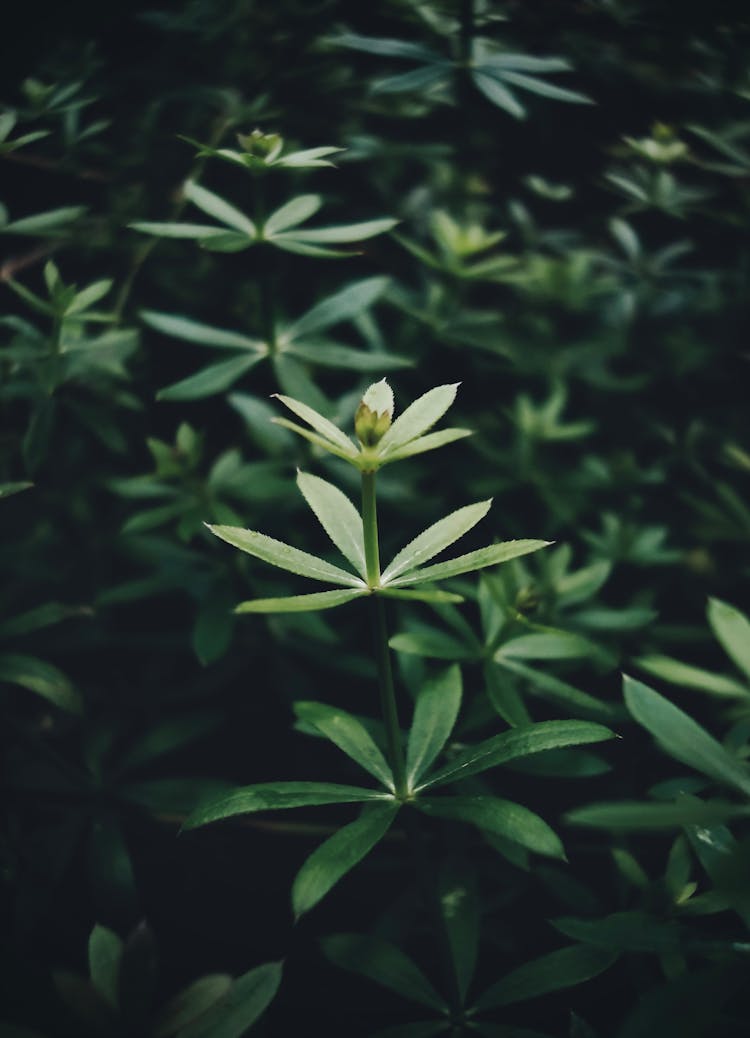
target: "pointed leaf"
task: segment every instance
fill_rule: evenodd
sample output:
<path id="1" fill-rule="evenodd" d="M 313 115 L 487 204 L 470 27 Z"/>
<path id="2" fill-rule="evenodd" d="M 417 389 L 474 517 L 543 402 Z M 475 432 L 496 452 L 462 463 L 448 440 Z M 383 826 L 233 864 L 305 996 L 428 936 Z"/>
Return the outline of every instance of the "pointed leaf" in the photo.
<path id="1" fill-rule="evenodd" d="M 719 782 L 750 795 L 750 769 L 742 762 L 731 754 L 712 736 L 688 715 L 659 694 L 640 682 L 624 676 L 624 696 L 627 708 L 636 721 L 648 730 L 671 756 Z"/>
<path id="2" fill-rule="evenodd" d="M 297 477 L 297 484 L 305 499 L 334 544 L 362 577 L 366 579 L 366 567 L 362 519 L 354 505 L 337 487 L 316 476 L 300 472 Z"/>
<path id="3" fill-rule="evenodd" d="M 161 237 L 181 239 L 196 239 L 205 242 L 211 238 L 224 237 L 226 232 L 216 226 L 177 222 L 164 222 L 139 221 L 128 224 L 128 227 L 139 232 Z M 242 240 L 246 240 L 245 235 Z"/>
<path id="4" fill-rule="evenodd" d="M 472 69 L 471 73 L 474 84 L 487 99 L 513 116 L 518 119 L 524 119 L 526 115 L 526 110 L 517 100 L 512 92 L 505 87 L 489 66 L 482 66 Z"/>
<path id="5" fill-rule="evenodd" d="M 302 402 L 281 394 L 273 394 L 278 400 L 315 430 L 325 439 L 329 440 L 349 456 L 355 456 L 357 452 L 353 442 L 335 425 L 312 408 Z"/>
<path id="6" fill-rule="evenodd" d="M 285 333 L 285 337 L 290 340 L 305 337 L 357 316 L 383 294 L 389 282 L 389 278 L 378 276 L 356 281 L 318 303 L 288 328 Z"/>
<path id="7" fill-rule="evenodd" d="M 733 698 L 747 698 L 750 694 L 750 687 L 729 676 L 708 671 L 666 656 L 658 655 L 649 655 L 635 658 L 633 662 L 644 671 L 663 680 L 682 687 L 694 689 L 715 695 Z"/>
<path id="8" fill-rule="evenodd" d="M 438 756 L 451 734 L 460 708 L 462 693 L 461 669 L 455 665 L 444 670 L 440 674 L 423 685 L 418 695 L 408 739 L 406 766 L 408 787 L 412 789 Z"/>
<path id="9" fill-rule="evenodd" d="M 572 103 L 593 104 L 592 99 L 578 92 L 558 87 L 543 80 L 513 71 L 503 71 L 502 79 L 530 92 L 551 99 Z"/>
<path id="10" fill-rule="evenodd" d="M 234 612 L 238 614 L 270 614 L 320 611 L 342 605 L 368 594 L 367 589 L 357 590 L 342 589 L 324 592 L 293 596 L 263 599 L 250 600 L 243 602 L 236 606 Z"/>
<path id="11" fill-rule="evenodd" d="M 180 1031 L 178 1038 L 242 1038 L 250 1027 L 263 1013 L 275 996 L 281 983 L 282 963 L 267 963 L 252 970 L 233 980 L 229 990 L 203 1013 Z"/>
<path id="12" fill-rule="evenodd" d="M 403 446 L 389 451 L 387 457 L 381 460 L 381 464 L 387 464 L 436 449 L 463 438 L 473 435 L 473 430 L 458 428 L 451 428 L 422 436 L 410 441 Z"/>
<path id="13" fill-rule="evenodd" d="M 563 631 L 545 631 L 518 636 L 503 644 L 496 652 L 493 659 L 500 664 L 506 659 L 530 659 L 534 660 L 578 658 L 597 654 L 598 650 L 590 641 L 574 633 Z"/>
<path id="14" fill-rule="evenodd" d="M 490 566 L 494 566 L 509 560 L 547 547 L 551 542 L 530 539 L 504 542 L 486 547 L 448 561 L 423 568 L 394 579 L 391 586 L 408 586 L 413 584 L 444 579 Z"/>
<path id="15" fill-rule="evenodd" d="M 448 939 L 462 1001 L 464 1001 L 475 970 L 479 939 L 479 903 L 475 873 L 463 862 L 452 861 L 445 864 L 439 872 L 437 891 L 443 923 Z"/>
<path id="16" fill-rule="evenodd" d="M 385 352 L 379 352 L 342 346 L 333 342 L 312 340 L 308 341 L 293 342 L 284 348 L 284 353 L 318 366 L 365 372 L 386 372 L 414 366 L 414 361 L 402 356 Z"/>
<path id="17" fill-rule="evenodd" d="M 271 417 L 270 423 L 291 431 L 312 443 L 320 449 L 352 463 L 357 454 L 352 446 L 348 451 L 336 446 L 329 440 L 287 419 L 279 417 Z"/>
<path id="18" fill-rule="evenodd" d="M 393 790 L 393 779 L 390 767 L 382 753 L 365 727 L 353 716 L 347 712 L 321 703 L 308 701 L 294 703 L 294 711 L 301 720 L 311 724 L 363 768 L 375 777 L 388 788 Z"/>
<path id="19" fill-rule="evenodd" d="M 484 741 L 464 751 L 420 785 L 418 789 L 425 789 L 462 779 L 507 762 L 548 750 L 568 746 L 583 745 L 607 740 L 615 736 L 609 729 L 597 723 L 573 720 L 561 721 L 546 721 L 512 729 Z"/>
<path id="20" fill-rule="evenodd" d="M 86 211 L 86 206 L 65 206 L 12 221 L 1 228 L 2 233 L 25 235 L 43 235 L 56 232 L 61 226 L 69 223 L 81 217 Z"/>
<path id="21" fill-rule="evenodd" d="M 258 532 L 231 526 L 211 525 L 207 524 L 212 533 L 223 540 L 245 552 L 282 569 L 313 579 L 340 585 L 359 588 L 363 586 L 363 582 L 353 575 L 319 558 Z"/>
<path id="22" fill-rule="evenodd" d="M 442 659 L 454 661 L 473 661 L 477 659 L 478 653 L 477 649 L 440 629 L 420 625 L 418 629 L 394 635 L 389 641 L 389 645 L 394 651 L 434 659 Z"/>
<path id="23" fill-rule="evenodd" d="M 83 708 L 81 697 L 68 678 L 58 668 L 47 662 L 31 656 L 19 654 L 1 654 L 0 659 L 0 682 L 6 682 L 20 686 L 36 693 L 66 712 L 80 714 Z"/>
<path id="24" fill-rule="evenodd" d="M 267 239 L 272 238 L 278 233 L 303 222 L 318 212 L 323 203 L 320 195 L 308 194 L 295 197 L 274 211 L 265 222 L 262 231 L 263 237 Z"/>
<path id="25" fill-rule="evenodd" d="M 328 244 L 358 242 L 391 230 L 399 221 L 392 218 L 378 218 L 367 221 L 312 229 L 295 230 L 273 236 L 277 241 L 293 240 L 300 243 L 317 243 Z"/>
<path id="26" fill-rule="evenodd" d="M 375 95 L 413 91 L 421 91 L 438 82 L 447 79 L 451 69 L 447 62 L 440 62 L 422 66 L 407 72 L 377 79 L 371 83 L 370 92 Z"/>
<path id="27" fill-rule="evenodd" d="M 160 1011 L 155 1025 L 154 1038 L 169 1038 L 186 1025 L 197 1019 L 222 997 L 226 995 L 232 985 L 232 977 L 225 974 L 212 974 L 201 977 L 190 984 L 171 999 Z"/>
<path id="28" fill-rule="evenodd" d="M 245 355 L 229 359 L 209 366 L 185 378 L 162 389 L 157 394 L 157 399 L 163 401 L 181 401 L 199 399 L 223 392 L 231 386 L 244 374 L 262 360 L 262 355 Z"/>
<path id="29" fill-rule="evenodd" d="M 459 509 L 435 523 L 404 547 L 394 558 L 386 568 L 381 577 L 381 584 L 388 584 L 391 580 L 420 566 L 463 536 L 485 516 L 491 507 L 492 499 Z"/>
<path id="30" fill-rule="evenodd" d="M 432 985 L 411 959 L 396 946 L 380 938 L 348 934 L 341 934 L 326 938 L 321 942 L 325 956 L 341 968 L 364 976 L 410 1000 L 439 1011 L 445 1010 L 445 1004 Z"/>
<path id="31" fill-rule="evenodd" d="M 403 58 L 418 61 L 442 60 L 440 53 L 421 44 L 391 38 L 371 37 L 353 33 L 345 32 L 332 37 L 329 42 L 336 45 L 381 56 Z"/>
<path id="32" fill-rule="evenodd" d="M 621 708 L 597 699 L 593 696 L 580 690 L 551 674 L 533 669 L 518 661 L 510 658 L 504 658 L 499 661 L 503 668 L 521 676 L 529 682 L 529 691 L 535 695 L 561 705 L 575 713 L 601 721 L 610 722 L 624 714 Z"/>
<path id="33" fill-rule="evenodd" d="M 543 73 L 562 72 L 571 70 L 571 65 L 567 60 L 556 57 L 547 57 L 543 58 L 519 53 L 504 53 L 494 54 L 482 53 L 480 59 L 482 67 L 486 67 L 500 71 L 511 70 L 533 73 Z"/>
<path id="34" fill-rule="evenodd" d="M 184 197 L 191 201 L 200 209 L 220 222 L 251 238 L 255 238 L 257 233 L 254 223 L 246 215 L 219 196 L 201 186 L 193 181 L 188 180 L 184 185 L 183 190 Z"/>
<path id="35" fill-rule="evenodd" d="M 459 604 L 465 600 L 463 596 L 436 589 L 422 589 L 418 590 L 396 589 L 388 587 L 375 589 L 373 593 L 389 598 L 407 601 L 421 601 L 439 604 Z"/>
<path id="36" fill-rule="evenodd" d="M 379 444 L 380 453 L 386 454 L 389 449 L 395 450 L 422 435 L 441 418 L 454 402 L 459 383 L 438 386 L 424 394 L 412 403 L 393 423 L 383 436 Z"/>
<path id="37" fill-rule="evenodd" d="M 237 332 L 216 328 L 196 321 L 183 315 L 166 313 L 148 310 L 140 310 L 140 317 L 147 325 L 170 336 L 190 342 L 217 348 L 248 350 L 255 352 L 267 352 L 266 344 Z"/>
<path id="38" fill-rule="evenodd" d="M 522 965 L 508 974 L 484 993 L 477 1002 L 477 1009 L 492 1009 L 539 997 L 545 994 L 582 983 L 599 975 L 611 966 L 617 959 L 617 953 L 585 945 L 573 945 L 540 957 Z"/>
<path id="39" fill-rule="evenodd" d="M 703 827 L 725 822 L 735 817 L 747 817 L 750 813 L 750 808 L 718 800 L 704 801 L 694 797 L 682 796 L 677 801 L 666 803 L 627 801 L 605 802 L 582 806 L 567 813 L 565 817 L 569 824 L 605 829 L 617 832 L 661 830 L 693 825 Z"/>
<path id="40" fill-rule="evenodd" d="M 124 946 L 121 938 L 107 927 L 97 924 L 90 933 L 88 945 L 89 975 L 93 986 L 110 1006 L 115 1010 L 118 1005 L 118 996 L 120 965 Z"/>
<path id="41" fill-rule="evenodd" d="M 341 803 L 351 803 L 393 799 L 389 795 L 364 788 L 328 783 L 306 782 L 278 782 L 253 785 L 239 788 L 212 801 L 198 806 L 190 815 L 183 825 L 183 829 L 191 829 L 225 818 L 262 811 L 290 809 L 300 807 L 317 806 Z"/>
<path id="42" fill-rule="evenodd" d="M 315 850 L 306 861 L 295 878 L 292 889 L 292 902 L 294 914 L 297 918 L 314 907 L 332 888 L 337 882 L 361 861 L 385 835 L 396 815 L 400 805 L 395 803 L 371 805 L 365 808 L 360 818 L 340 829 Z"/>
<path id="43" fill-rule="evenodd" d="M 746 676 L 750 678 L 750 620 L 738 610 L 729 604 L 717 599 L 709 599 L 708 618 L 714 633 L 731 659 Z"/>
<path id="44" fill-rule="evenodd" d="M 483 830 L 500 836 L 544 856 L 565 859 L 564 848 L 558 836 L 544 820 L 524 806 L 501 798 L 490 796 L 454 796 L 435 798 L 419 798 L 415 803 L 416 807 L 428 815 L 472 824 Z"/>

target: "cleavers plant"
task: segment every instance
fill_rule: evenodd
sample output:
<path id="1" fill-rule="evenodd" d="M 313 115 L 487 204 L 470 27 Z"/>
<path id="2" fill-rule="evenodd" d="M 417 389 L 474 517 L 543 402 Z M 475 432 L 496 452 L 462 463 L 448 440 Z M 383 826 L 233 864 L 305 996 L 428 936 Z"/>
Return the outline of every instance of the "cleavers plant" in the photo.
<path id="1" fill-rule="evenodd" d="M 405 546 L 382 571 L 380 565 L 376 486 L 377 471 L 384 465 L 444 445 L 468 434 L 463 428 L 428 432 L 454 401 L 457 385 L 440 385 L 418 398 L 393 422 L 394 401 L 391 388 L 384 379 L 368 387 L 354 416 L 358 446 L 339 428 L 310 407 L 284 395 L 278 399 L 310 428 L 306 429 L 283 418 L 277 421 L 358 468 L 361 477 L 362 515 L 337 487 L 311 474 L 299 473 L 298 487 L 331 540 L 353 567 L 353 573 L 256 531 L 227 526 L 210 526 L 213 533 L 238 549 L 292 573 L 339 586 L 330 591 L 240 603 L 237 613 L 293 612 L 331 608 L 365 597 L 370 600 L 384 744 L 377 743 L 378 722 L 359 718 L 345 710 L 322 703 L 305 701 L 294 704 L 299 721 L 329 740 L 379 783 L 377 789 L 326 782 L 271 782 L 239 788 L 201 805 L 187 818 L 186 829 L 229 817 L 262 811 L 344 803 L 364 804 L 360 817 L 336 831 L 309 856 L 294 880 L 292 902 L 296 917 L 313 908 L 385 835 L 402 807 L 416 808 L 423 815 L 467 823 L 535 853 L 554 858 L 565 858 L 561 840 L 544 819 L 525 806 L 491 794 L 465 795 L 460 783 L 491 768 L 551 749 L 604 741 L 614 734 L 601 724 L 576 719 L 523 724 L 453 753 L 446 749 L 461 706 L 462 676 L 456 663 L 424 683 L 418 693 L 405 749 L 391 664 L 384 599 L 392 598 L 437 603 L 459 603 L 461 596 L 433 586 L 435 582 L 489 567 L 548 546 L 546 541 L 529 539 L 497 543 L 442 562 L 424 565 L 468 532 L 488 512 L 491 501 L 465 506 L 439 520 Z M 452 1013 L 463 1012 L 458 995 L 451 1006 Z M 455 786 L 456 792 L 445 796 L 442 789 Z M 407 821 L 407 832 L 413 833 L 414 821 Z"/>

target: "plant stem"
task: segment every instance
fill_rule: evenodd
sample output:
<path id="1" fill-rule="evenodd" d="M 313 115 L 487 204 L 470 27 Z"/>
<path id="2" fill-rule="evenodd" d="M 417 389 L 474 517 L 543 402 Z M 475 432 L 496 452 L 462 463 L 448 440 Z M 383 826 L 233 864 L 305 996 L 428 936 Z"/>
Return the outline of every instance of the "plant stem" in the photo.
<path id="1" fill-rule="evenodd" d="M 402 798 L 407 794 L 405 765 L 391 663 L 384 604 L 381 598 L 376 594 L 371 596 L 374 648 L 376 660 L 382 717 L 385 726 L 388 758 L 393 775 L 396 795 Z M 379 587 L 380 573 L 376 493 L 376 472 L 362 471 L 362 514 L 367 582 L 372 587 Z"/>

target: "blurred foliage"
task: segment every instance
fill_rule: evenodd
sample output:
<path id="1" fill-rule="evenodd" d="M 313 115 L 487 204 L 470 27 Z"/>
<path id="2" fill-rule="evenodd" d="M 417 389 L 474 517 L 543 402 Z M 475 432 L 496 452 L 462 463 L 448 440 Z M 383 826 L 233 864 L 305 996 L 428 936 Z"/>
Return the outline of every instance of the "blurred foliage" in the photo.
<path id="1" fill-rule="evenodd" d="M 224 1035 L 293 1033 L 300 1006 L 315 1033 L 400 1035 L 736 1038 L 748 1016 L 748 699 L 750 480 L 747 404 L 750 183 L 750 20 L 736 5 L 593 0 L 574 5 L 513 0 L 391 0 L 364 8 L 337 0 L 193 0 L 180 4 L 150 2 L 110 10 L 87 2 L 15 11 L 0 95 L 0 697 L 5 805 L 0 841 L 4 918 L 0 1032 L 28 1038 L 105 1034 Z M 494 496 L 490 539 L 545 538 L 556 547 L 448 585 L 465 603 L 388 603 L 397 680 L 413 700 L 447 662 L 462 667 L 463 711 L 444 751 L 448 762 L 501 731 L 564 718 L 608 724 L 623 738 L 594 750 L 563 747 L 464 781 L 466 798 L 511 792 L 561 830 L 569 862 L 541 858 L 489 829 L 427 817 L 423 834 L 438 916 L 415 886 L 400 822 L 330 899 L 292 930 L 288 902 L 291 878 L 306 854 L 348 816 L 337 806 L 293 824 L 280 815 L 174 838 L 190 810 L 230 785 L 327 773 L 347 783 L 352 772 L 291 709 L 294 700 L 325 700 L 361 717 L 371 714 L 376 675 L 358 607 L 319 615 L 234 617 L 238 600 L 289 593 L 288 585 L 210 537 L 204 523 L 247 525 L 309 552 L 325 551 L 292 484 L 295 465 L 357 493 L 356 473 L 276 422 L 275 392 L 303 402 L 349 431 L 364 386 L 388 373 L 399 409 L 437 383 L 463 382 L 453 418 L 472 438 L 384 471 L 379 491 L 385 556 L 454 507 Z"/>

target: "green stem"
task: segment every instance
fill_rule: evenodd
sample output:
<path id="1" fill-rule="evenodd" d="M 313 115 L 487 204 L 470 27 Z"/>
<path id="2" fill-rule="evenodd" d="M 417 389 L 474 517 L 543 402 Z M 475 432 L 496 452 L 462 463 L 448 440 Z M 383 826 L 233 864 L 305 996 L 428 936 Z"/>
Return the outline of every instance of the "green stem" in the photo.
<path id="1" fill-rule="evenodd" d="M 403 799 L 407 794 L 405 765 L 392 671 L 384 602 L 376 593 L 371 596 L 374 646 L 378 675 L 381 710 L 386 733 L 387 753 L 394 780 L 396 795 Z M 380 575 L 376 491 L 376 473 L 372 471 L 362 471 L 362 513 L 367 581 L 370 587 L 377 588 L 380 582 Z"/>

